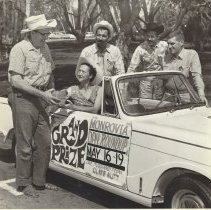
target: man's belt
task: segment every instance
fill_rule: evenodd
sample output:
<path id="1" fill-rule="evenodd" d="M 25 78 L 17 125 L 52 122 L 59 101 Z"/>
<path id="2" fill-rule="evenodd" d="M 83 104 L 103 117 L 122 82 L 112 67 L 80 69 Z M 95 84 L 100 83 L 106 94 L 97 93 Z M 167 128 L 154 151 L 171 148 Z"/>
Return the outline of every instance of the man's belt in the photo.
<path id="1" fill-rule="evenodd" d="M 12 89 L 13 92 L 21 96 L 24 95 L 29 95 L 25 92 L 20 90 L 13 87 L 12 86 L 11 90 L 9 88 L 8 93 L 10 93 Z M 47 89 L 47 87 L 45 86 L 38 86 L 40 87 L 36 86 L 31 86 L 37 89 L 42 91 L 46 91 Z"/>

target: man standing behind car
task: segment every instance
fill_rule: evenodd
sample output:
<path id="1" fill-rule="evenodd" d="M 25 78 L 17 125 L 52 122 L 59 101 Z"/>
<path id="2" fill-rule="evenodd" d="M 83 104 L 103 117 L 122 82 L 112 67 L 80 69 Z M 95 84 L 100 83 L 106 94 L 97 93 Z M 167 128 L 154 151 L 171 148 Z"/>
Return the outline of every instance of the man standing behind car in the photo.
<path id="1" fill-rule="evenodd" d="M 130 64 L 128 68 L 128 73 L 135 72 L 149 71 L 158 70 L 162 70 L 163 68 L 163 58 L 168 45 L 165 41 L 159 41 L 159 36 L 164 30 L 164 26 L 153 22 L 151 23 L 146 24 L 146 28 L 144 29 L 145 33 L 145 41 L 140 44 L 135 50 L 132 56 Z M 162 81 L 156 80 L 152 77 L 149 78 L 141 81 L 139 86 L 139 84 L 138 83 L 140 93 L 140 97 L 145 98 L 151 99 L 152 98 L 157 98 L 155 99 L 162 97 Z M 134 86 L 134 84 L 131 85 Z"/>
<path id="2" fill-rule="evenodd" d="M 182 32 L 180 31 L 175 31 L 170 34 L 167 43 L 168 41 L 168 52 L 165 57 L 164 60 L 164 70 L 178 70 L 182 72 L 185 76 L 185 77 L 190 78 L 192 77 L 193 85 L 197 92 L 201 100 L 207 104 L 208 104 L 207 100 L 205 96 L 204 89 L 205 88 L 204 83 L 202 77 L 201 63 L 200 62 L 199 57 L 196 51 L 192 49 L 185 49 L 184 46 L 184 36 Z"/>
<path id="3" fill-rule="evenodd" d="M 142 30 L 145 32 L 145 41 L 140 44 L 135 50 L 132 56 L 130 64 L 128 68 L 128 73 L 135 72 L 150 71 L 157 70 L 161 70 L 163 67 L 162 59 L 164 56 L 165 52 L 167 48 L 167 43 L 164 41 L 159 41 L 159 36 L 164 30 L 164 26 L 153 22 L 151 23 L 146 24 L 146 28 Z"/>
<path id="4" fill-rule="evenodd" d="M 26 38 L 14 46 L 11 51 L 10 55 L 8 76 L 12 89 L 8 96 L 9 103 L 12 109 L 14 129 L 17 145 L 16 170 L 16 180 L 17 190 L 23 192 L 26 196 L 38 197 L 39 195 L 36 190 L 44 190 L 46 187 L 46 174 L 50 158 L 50 133 L 48 116 L 45 110 L 46 106 L 49 105 L 58 104 L 59 100 L 50 93 L 54 87 L 52 72 L 54 68 L 54 64 L 51 57 L 49 48 L 45 42 L 49 34 L 49 30 L 57 25 L 56 20 L 46 20 L 45 15 L 30 16 L 26 20 L 27 28 L 22 30 L 21 33 L 26 33 Z"/>
<path id="5" fill-rule="evenodd" d="M 111 24 L 109 22 L 105 21 L 101 21 L 101 22 L 95 24 L 93 28 L 93 31 L 96 38 L 96 43 L 93 44 L 83 49 L 80 55 L 80 57 L 85 57 L 92 60 L 95 64 L 95 68 L 99 70 L 100 74 L 96 77 L 93 83 L 98 84 L 102 81 L 102 77 L 105 76 L 111 76 L 120 74 L 125 73 L 124 64 L 122 58 L 121 52 L 120 52 L 119 48 L 109 43 L 113 36 L 113 28 Z"/>

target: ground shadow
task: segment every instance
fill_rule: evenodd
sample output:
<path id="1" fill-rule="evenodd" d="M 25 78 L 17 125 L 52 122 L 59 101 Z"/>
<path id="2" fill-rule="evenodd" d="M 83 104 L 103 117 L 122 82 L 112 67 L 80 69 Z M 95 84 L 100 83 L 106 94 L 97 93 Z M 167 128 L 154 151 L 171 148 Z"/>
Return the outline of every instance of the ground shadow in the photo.
<path id="1" fill-rule="evenodd" d="M 11 150 L 13 149 L 4 149 L 0 148 L 0 161 L 2 161 L 6 163 L 14 163 L 15 161 L 15 156 L 13 151 Z"/>
<path id="2" fill-rule="evenodd" d="M 133 202 L 129 200 L 113 194 L 93 186 L 69 177 L 50 170 L 49 169 L 47 177 L 47 181 L 55 185 L 73 193 L 88 200 L 98 204 L 101 205 L 105 206 L 107 208 L 148 208 L 137 203 Z"/>
<path id="3" fill-rule="evenodd" d="M 15 163 L 15 141 L 11 140 L 13 139 L 8 138 L 6 139 L 8 140 L 4 141 L 5 136 L 4 135 L 0 130 L 0 161 L 7 163 Z"/>

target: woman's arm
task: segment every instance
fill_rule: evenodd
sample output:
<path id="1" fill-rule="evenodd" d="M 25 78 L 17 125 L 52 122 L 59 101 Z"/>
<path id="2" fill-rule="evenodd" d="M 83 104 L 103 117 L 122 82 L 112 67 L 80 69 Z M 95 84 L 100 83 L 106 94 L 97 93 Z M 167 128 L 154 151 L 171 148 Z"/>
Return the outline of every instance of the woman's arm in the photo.
<path id="1" fill-rule="evenodd" d="M 102 99 L 102 89 L 101 86 L 97 92 L 97 94 L 94 105 L 93 107 L 83 106 L 71 104 L 68 104 L 66 107 L 74 110 L 81 111 L 89 112 L 94 113 L 98 113 L 101 107 Z"/>

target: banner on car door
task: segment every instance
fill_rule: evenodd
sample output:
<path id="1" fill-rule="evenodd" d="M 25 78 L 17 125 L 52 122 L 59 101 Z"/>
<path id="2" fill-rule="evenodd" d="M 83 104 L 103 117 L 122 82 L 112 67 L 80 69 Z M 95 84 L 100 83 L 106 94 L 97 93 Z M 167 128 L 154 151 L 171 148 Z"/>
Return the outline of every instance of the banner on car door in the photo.
<path id="1" fill-rule="evenodd" d="M 128 157 L 130 141 L 129 143 L 131 133 L 129 125 L 120 120 L 115 121 L 113 119 L 109 121 L 107 117 L 103 118 L 97 118 L 92 118 L 90 122 L 89 133 L 89 137 L 87 146 L 86 159 L 86 164 L 85 166 L 86 172 L 93 176 L 107 181 L 116 184 L 122 185 L 125 183 L 127 172 Z"/>
<path id="2" fill-rule="evenodd" d="M 89 113 L 84 113 L 83 116 L 78 114 L 73 113 L 61 123 L 52 125 L 52 139 L 51 160 L 65 167 L 76 170 L 85 174 L 120 186 L 125 186 L 126 182 L 129 148 L 130 144 L 131 125 L 121 120 L 97 115 L 93 115 Z"/>

